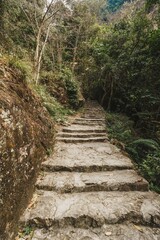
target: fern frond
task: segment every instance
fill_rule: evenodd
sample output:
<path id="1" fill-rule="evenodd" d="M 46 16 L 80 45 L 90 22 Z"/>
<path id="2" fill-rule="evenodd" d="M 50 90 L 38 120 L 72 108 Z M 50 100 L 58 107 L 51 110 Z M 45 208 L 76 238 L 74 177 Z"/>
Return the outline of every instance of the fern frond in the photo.
<path id="1" fill-rule="evenodd" d="M 155 141 L 151 139 L 139 139 L 134 141 L 133 140 L 132 145 L 138 146 L 136 147 L 141 146 L 142 148 L 142 146 L 152 150 L 158 150 L 159 148 L 159 144 Z"/>

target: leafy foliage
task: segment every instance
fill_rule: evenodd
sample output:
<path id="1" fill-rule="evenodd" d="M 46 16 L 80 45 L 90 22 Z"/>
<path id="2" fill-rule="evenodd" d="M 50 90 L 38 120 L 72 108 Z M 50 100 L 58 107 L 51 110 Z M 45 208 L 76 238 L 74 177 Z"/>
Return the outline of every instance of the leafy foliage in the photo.
<path id="1" fill-rule="evenodd" d="M 60 73 L 59 71 L 58 77 L 59 75 L 59 80 L 62 82 L 67 93 L 68 98 L 68 102 L 70 105 L 72 107 L 76 109 L 79 105 L 78 94 L 79 89 L 77 81 L 76 81 L 72 72 L 69 68 L 63 68 L 63 71 L 62 69 Z"/>
<path id="2" fill-rule="evenodd" d="M 151 9 L 155 4 L 159 4 L 160 2 L 159 0 L 147 0 L 146 3 L 146 10 L 148 11 L 152 10 Z"/>
<path id="3" fill-rule="evenodd" d="M 77 109 L 79 106 L 79 91 L 80 91 L 78 83 L 73 75 L 72 71 L 68 68 L 66 68 L 64 67 L 62 71 L 56 72 L 53 73 L 52 71 L 48 72 L 44 71 L 41 75 L 40 82 L 45 86 L 46 86 L 47 91 L 53 96 L 60 102 L 64 105 L 68 105 L 70 107 L 74 109 Z"/>
<path id="4" fill-rule="evenodd" d="M 155 141 L 151 139 L 145 139 L 139 138 L 138 134 L 136 132 L 133 127 L 133 122 L 127 117 L 125 115 L 112 113 L 106 113 L 107 128 L 109 136 L 109 138 L 113 141 L 111 142 L 115 144 L 123 150 L 127 151 L 130 156 L 134 159 L 144 177 L 149 181 L 151 189 L 153 189 L 159 192 L 160 190 L 159 185 L 160 187 L 160 145 Z"/>
<path id="5" fill-rule="evenodd" d="M 153 190 L 155 190 L 160 193 L 160 151 L 156 151 L 155 153 L 149 154 L 145 158 L 140 166 L 141 170 L 143 173 L 144 177 L 146 177 L 150 183 Z"/>
<path id="6" fill-rule="evenodd" d="M 103 25 L 96 28 L 96 38 L 90 38 L 90 43 L 88 51 L 88 55 L 93 55 L 88 58 L 88 63 L 86 60 L 82 62 L 80 67 L 83 78 L 85 90 L 88 95 L 99 100 L 106 109 L 125 113 L 133 119 L 136 126 L 143 133 L 143 138 L 152 138 L 157 141 L 159 141 L 158 133 L 160 114 L 160 99 L 159 95 L 160 85 L 159 77 L 160 73 L 160 45 L 159 41 L 160 37 L 159 22 L 159 14 L 154 21 L 154 26 L 152 20 L 147 17 L 145 11 L 140 11 L 131 20 L 124 19 L 114 25 L 106 26 Z"/>
<path id="7" fill-rule="evenodd" d="M 152 150 L 158 150 L 159 146 L 157 142 L 153 140 L 149 139 L 139 139 L 134 141 L 133 140 L 132 145 L 138 146 L 142 146 L 144 148 Z"/>
<path id="8" fill-rule="evenodd" d="M 19 78 L 20 79 L 24 81 L 29 81 L 29 78 L 31 78 L 32 72 L 32 67 L 29 61 L 28 61 L 21 59 L 20 59 L 15 56 L 9 56 L 8 63 L 9 67 L 10 67 L 16 71 L 17 71 Z"/>
<path id="9" fill-rule="evenodd" d="M 111 113 L 107 113 L 106 117 L 107 127 L 108 132 L 111 139 L 118 139 L 118 141 L 122 141 L 123 143 L 127 144 L 133 141 L 133 139 L 137 139 L 135 138 L 135 134 L 133 126 L 134 123 L 126 116 L 121 114 Z"/>
<path id="10" fill-rule="evenodd" d="M 32 88 L 36 90 L 36 91 L 40 96 L 42 100 L 44 105 L 48 111 L 55 121 L 61 123 L 59 122 L 64 122 L 66 119 L 67 115 L 72 114 L 75 112 L 71 110 L 70 109 L 61 105 L 55 98 L 51 96 L 43 85 L 39 85 L 37 86 L 32 86 Z"/>

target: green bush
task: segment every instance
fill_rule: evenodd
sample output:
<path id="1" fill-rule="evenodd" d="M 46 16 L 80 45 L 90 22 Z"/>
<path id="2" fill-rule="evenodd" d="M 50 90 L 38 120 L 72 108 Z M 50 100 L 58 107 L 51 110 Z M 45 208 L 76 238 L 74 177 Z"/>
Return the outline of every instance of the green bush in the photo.
<path id="1" fill-rule="evenodd" d="M 18 59 L 18 58 L 14 56 L 10 56 L 8 61 L 9 67 L 10 67 L 16 71 L 19 77 L 22 81 L 29 81 L 31 80 L 32 72 L 32 67 L 31 63 L 21 59 Z"/>
<path id="2" fill-rule="evenodd" d="M 136 163 L 140 170 L 143 176 L 149 181 L 151 189 L 160 192 L 160 147 L 158 143 L 154 140 L 152 139 L 148 139 L 140 138 L 133 128 L 133 123 L 127 116 L 120 114 L 111 113 L 107 113 L 106 116 L 107 124 L 107 128 L 110 140 L 111 139 L 116 139 L 115 144 L 116 142 L 117 146 L 122 146 L 124 143 L 125 149 Z"/>
<path id="3" fill-rule="evenodd" d="M 151 139 L 148 139 L 138 138 L 127 145 L 126 149 L 131 156 L 133 157 L 136 162 L 140 164 L 143 160 L 148 154 L 152 154 L 153 153 L 159 149 L 159 144 L 155 141 Z"/>
<path id="4" fill-rule="evenodd" d="M 159 3 L 159 0 L 146 0 L 146 11 L 149 12 L 154 5 Z"/>
<path id="5" fill-rule="evenodd" d="M 39 82 L 43 84 L 45 84 L 49 86 L 50 86 L 50 84 L 54 85 L 56 81 L 55 82 L 56 78 L 56 75 L 52 72 L 54 71 L 42 71 L 40 75 L 40 79 Z"/>
<path id="6" fill-rule="evenodd" d="M 140 166 L 141 171 L 146 179 L 148 180 L 151 186 L 151 188 L 155 190 L 160 192 L 160 151 L 155 151 L 154 153 L 150 154 L 147 155 Z"/>
<path id="7" fill-rule="evenodd" d="M 68 104 L 74 109 L 77 109 L 79 106 L 79 88 L 78 84 L 69 68 L 62 68 L 64 69 L 59 72 L 52 72 L 54 71 L 47 72 L 45 71 L 41 73 L 40 82 L 46 86 L 49 92 L 54 92 L 60 87 L 61 87 L 65 90 Z"/>
<path id="8" fill-rule="evenodd" d="M 65 81 L 67 93 L 69 101 L 69 103 L 73 108 L 77 109 L 79 105 L 78 94 L 78 84 L 72 79 L 68 79 Z"/>
<path id="9" fill-rule="evenodd" d="M 61 72 L 59 76 L 63 80 L 65 88 L 67 92 L 68 99 L 70 106 L 74 108 L 75 109 L 77 109 L 79 105 L 78 95 L 79 89 L 78 83 L 76 81 L 71 70 L 68 68 L 64 68 Z"/>
<path id="10" fill-rule="evenodd" d="M 109 135 L 110 138 L 114 138 L 118 140 L 119 141 L 121 141 L 127 145 L 129 143 L 133 141 L 134 138 L 135 140 L 135 133 L 133 127 L 133 121 L 132 121 L 126 116 L 121 114 L 111 113 L 107 113 L 106 117 L 107 125 L 108 128 L 107 128 Z"/>
<path id="11" fill-rule="evenodd" d="M 44 85 L 35 85 L 37 86 L 32 86 L 33 89 L 36 90 L 36 91 L 41 98 L 45 107 L 56 122 L 64 122 L 66 120 L 66 116 L 70 114 L 73 114 L 74 112 L 68 108 L 62 106 L 55 98 L 51 96 Z"/>

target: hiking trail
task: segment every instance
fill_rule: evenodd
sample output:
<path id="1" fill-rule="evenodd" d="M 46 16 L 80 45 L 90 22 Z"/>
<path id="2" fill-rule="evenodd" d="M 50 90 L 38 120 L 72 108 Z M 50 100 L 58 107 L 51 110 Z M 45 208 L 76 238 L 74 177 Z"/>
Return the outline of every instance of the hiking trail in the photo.
<path id="1" fill-rule="evenodd" d="M 105 121 L 105 113 L 100 105 L 94 101 L 86 102 L 83 113 L 73 121 L 70 125 L 62 128 L 57 134 L 54 154 L 42 163 L 42 172 L 36 184 L 36 191 L 30 204 L 22 216 L 21 221 L 21 226 L 33 226 L 30 239 L 35 240 L 135 240 L 160 240 L 160 195 L 148 190 L 148 182 L 138 175 L 132 162 L 129 158 L 122 153 L 120 149 L 110 143 L 107 136 Z"/>

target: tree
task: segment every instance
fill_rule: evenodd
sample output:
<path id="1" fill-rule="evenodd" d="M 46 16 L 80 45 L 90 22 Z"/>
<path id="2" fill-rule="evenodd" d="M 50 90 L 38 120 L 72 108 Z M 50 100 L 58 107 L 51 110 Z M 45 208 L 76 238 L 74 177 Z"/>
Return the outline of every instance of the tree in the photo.
<path id="1" fill-rule="evenodd" d="M 39 76 L 41 67 L 42 59 L 45 49 L 49 36 L 51 28 L 54 28 L 54 26 L 59 15 L 60 14 L 66 9 L 64 4 L 63 1 L 55 0 L 51 0 L 48 4 L 48 0 L 43 1 L 43 4 L 39 7 L 37 4 L 36 0 L 34 0 L 29 6 L 27 2 L 24 2 L 21 6 L 22 10 L 24 13 L 28 21 L 31 25 L 35 36 L 35 40 L 36 46 L 35 45 L 34 64 L 34 79 L 36 84 L 38 84 Z M 31 11 L 32 6 L 34 5 L 33 11 Z"/>

